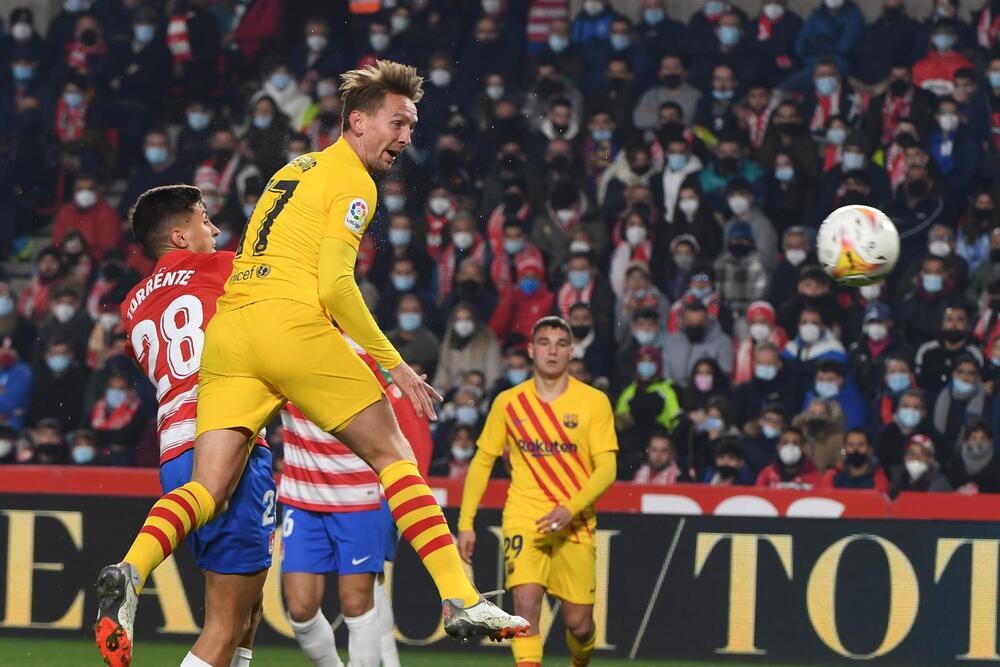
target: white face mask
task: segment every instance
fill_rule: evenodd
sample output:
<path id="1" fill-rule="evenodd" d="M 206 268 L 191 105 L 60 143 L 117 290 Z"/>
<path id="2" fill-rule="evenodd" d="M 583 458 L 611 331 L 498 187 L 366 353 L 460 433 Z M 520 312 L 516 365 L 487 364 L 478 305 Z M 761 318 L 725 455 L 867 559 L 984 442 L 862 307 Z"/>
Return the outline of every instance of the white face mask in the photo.
<path id="1" fill-rule="evenodd" d="M 488 98 L 493 101 L 498 101 L 503 97 L 505 90 L 503 86 L 496 85 L 492 86 L 488 86 L 485 88 L 485 92 Z"/>
<path id="2" fill-rule="evenodd" d="M 800 249 L 790 249 L 785 251 L 785 259 L 793 266 L 798 266 L 802 264 L 807 257 L 807 251 Z"/>
<path id="3" fill-rule="evenodd" d="M 97 194 L 92 190 L 79 190 L 74 195 L 74 201 L 79 208 L 84 209 L 92 207 L 97 202 Z"/>
<path id="4" fill-rule="evenodd" d="M 390 26 L 393 34 L 397 34 L 408 29 L 410 22 L 409 16 L 395 15 L 390 18 Z"/>
<path id="5" fill-rule="evenodd" d="M 373 50 L 377 52 L 381 52 L 388 48 L 390 41 L 390 36 L 385 33 L 372 33 L 369 38 L 370 44 Z"/>
<path id="6" fill-rule="evenodd" d="M 563 224 L 570 222 L 575 216 L 575 211 L 572 209 L 561 209 L 555 212 L 557 217 Z"/>
<path id="7" fill-rule="evenodd" d="M 14 24 L 11 29 L 11 34 L 16 41 L 22 42 L 28 40 L 32 35 L 32 28 L 30 24 L 26 22 L 20 22 Z"/>
<path id="8" fill-rule="evenodd" d="M 679 201 L 678 206 L 682 213 L 690 219 L 698 209 L 699 205 L 699 200 L 692 198 L 686 198 Z"/>
<path id="9" fill-rule="evenodd" d="M 946 132 L 954 131 L 959 126 L 959 118 L 956 114 L 947 113 L 939 116 L 938 123 L 941 129 Z"/>
<path id="10" fill-rule="evenodd" d="M 779 456 L 783 464 L 790 466 L 796 465 L 801 460 L 802 453 L 801 449 L 795 445 L 790 443 L 781 446 L 778 450 Z"/>
<path id="11" fill-rule="evenodd" d="M 464 462 L 472 458 L 475 452 L 474 448 L 465 448 L 457 446 L 452 446 L 451 450 L 452 456 L 456 461 Z"/>
<path id="12" fill-rule="evenodd" d="M 319 83 L 316 88 L 317 96 L 321 99 L 328 96 L 338 94 L 338 88 L 335 83 L 323 81 Z"/>
<path id="13" fill-rule="evenodd" d="M 938 257 L 946 257 L 950 255 L 952 250 L 950 244 L 944 240 L 933 240 L 928 245 L 928 250 L 931 255 Z"/>
<path id="14" fill-rule="evenodd" d="M 905 465 L 906 469 L 911 480 L 915 481 L 921 478 L 928 471 L 929 467 L 927 463 L 921 460 L 906 460 Z"/>
<path id="15" fill-rule="evenodd" d="M 64 323 L 68 322 L 74 315 L 76 311 L 75 307 L 69 304 L 57 304 L 52 307 L 52 312 L 57 321 Z"/>
<path id="16" fill-rule="evenodd" d="M 325 48 L 328 42 L 326 37 L 322 35 L 309 35 L 306 39 L 306 43 L 309 49 L 314 52 L 320 52 Z"/>
<path id="17" fill-rule="evenodd" d="M 114 313 L 102 313 L 98 318 L 98 322 L 104 330 L 109 331 L 113 329 L 120 321 L 120 317 Z"/>
<path id="18" fill-rule="evenodd" d="M 475 323 L 470 319 L 463 318 L 459 319 L 456 319 L 453 324 L 453 329 L 456 334 L 463 338 L 471 336 L 475 329 Z"/>
<path id="19" fill-rule="evenodd" d="M 865 330 L 869 339 L 875 342 L 879 342 L 886 339 L 888 335 L 888 330 L 885 324 L 874 322 L 865 326 Z"/>
<path id="20" fill-rule="evenodd" d="M 803 341 L 808 344 L 816 343 L 820 336 L 820 328 L 818 325 L 811 323 L 801 324 L 799 328 L 799 334 Z"/>
<path id="21" fill-rule="evenodd" d="M 865 285 L 860 288 L 860 294 L 864 299 L 869 300 L 877 299 L 881 293 L 881 285 Z"/>
<path id="22" fill-rule="evenodd" d="M 600 14 L 604 7 L 604 4 L 598 0 L 585 0 L 583 3 L 583 9 L 588 15 L 593 16 Z"/>
<path id="23" fill-rule="evenodd" d="M 13 449 L 14 441 L 6 440 L 0 440 L 0 458 L 3 458 L 9 455 L 9 454 Z"/>
<path id="24" fill-rule="evenodd" d="M 743 215 L 749 211 L 750 205 L 749 201 L 745 196 L 737 195 L 727 197 L 727 202 L 733 214 L 737 216 Z"/>
<path id="25" fill-rule="evenodd" d="M 768 3 L 763 5 L 763 12 L 770 20 L 774 21 L 783 16 L 784 9 L 780 4 L 774 3 Z"/>
<path id="26" fill-rule="evenodd" d="M 824 4 L 828 9 L 835 10 L 840 8 L 844 5 L 844 0 L 824 0 Z"/>
<path id="27" fill-rule="evenodd" d="M 430 71 L 429 77 L 433 85 L 440 88 L 448 86 L 451 81 L 451 74 L 447 69 L 434 69 Z"/>
<path id="28" fill-rule="evenodd" d="M 474 236 L 471 232 L 462 231 L 456 232 L 451 236 L 455 247 L 461 250 L 466 250 L 472 246 L 474 240 Z"/>
<path id="29" fill-rule="evenodd" d="M 447 197 L 439 196 L 431 197 L 428 201 L 428 205 L 432 213 L 438 216 L 446 215 L 451 206 L 451 202 Z"/>
<path id="30" fill-rule="evenodd" d="M 625 229 L 625 237 L 629 245 L 636 246 L 646 240 L 647 234 L 645 227 L 639 226 L 632 226 Z"/>
<path id="31" fill-rule="evenodd" d="M 749 332 L 754 341 L 760 342 L 768 338 L 771 332 L 771 327 L 764 323 L 755 323 L 750 325 Z"/>
<path id="32" fill-rule="evenodd" d="M 589 252 L 591 248 L 590 244 L 585 241 L 581 240 L 575 240 L 570 243 L 569 247 L 570 253 L 585 252 Z"/>

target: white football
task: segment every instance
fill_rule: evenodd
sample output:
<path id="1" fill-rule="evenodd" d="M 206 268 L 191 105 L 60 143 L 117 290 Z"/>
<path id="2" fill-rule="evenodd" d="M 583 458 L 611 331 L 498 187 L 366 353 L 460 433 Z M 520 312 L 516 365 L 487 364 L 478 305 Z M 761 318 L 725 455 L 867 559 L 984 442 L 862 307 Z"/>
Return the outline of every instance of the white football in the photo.
<path id="1" fill-rule="evenodd" d="M 817 240 L 817 253 L 819 261 L 828 275 L 841 284 L 852 286 L 862 286 L 876 283 L 884 279 L 896 265 L 900 252 L 900 240 L 898 231 L 889 217 L 879 209 L 862 205 L 851 205 L 839 208 L 830 213 L 819 228 Z"/>

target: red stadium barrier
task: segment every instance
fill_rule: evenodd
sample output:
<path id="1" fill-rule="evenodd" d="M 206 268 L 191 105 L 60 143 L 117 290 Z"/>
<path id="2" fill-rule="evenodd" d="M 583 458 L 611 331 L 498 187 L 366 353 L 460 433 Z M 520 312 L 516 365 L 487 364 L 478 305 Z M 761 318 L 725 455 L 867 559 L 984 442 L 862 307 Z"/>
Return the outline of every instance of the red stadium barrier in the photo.
<path id="1" fill-rule="evenodd" d="M 810 491 L 778 490 L 749 487 L 718 487 L 695 485 L 656 486 L 619 483 L 611 487 L 597 503 L 599 512 L 658 514 L 814 518 L 877 518 L 993 521 L 1000 520 L 1000 495 L 980 494 L 973 495 L 949 494 L 904 493 L 893 503 L 877 492 L 863 491 L 817 490 Z M 157 497 L 160 493 L 158 470 L 147 469 L 65 466 L 0 466 L 0 492 L 11 493 L 133 497 Z M 458 507 L 464 481 L 433 477 L 428 481 L 439 501 L 446 507 Z M 483 509 L 503 509 L 509 482 L 503 480 L 491 480 L 480 504 Z"/>

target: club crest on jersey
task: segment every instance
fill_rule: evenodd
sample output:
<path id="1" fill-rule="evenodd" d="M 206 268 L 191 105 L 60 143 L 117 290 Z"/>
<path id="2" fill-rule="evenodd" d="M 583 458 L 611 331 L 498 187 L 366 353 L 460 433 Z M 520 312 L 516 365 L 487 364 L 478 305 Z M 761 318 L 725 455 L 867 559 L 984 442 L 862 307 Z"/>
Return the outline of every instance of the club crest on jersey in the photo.
<path id="1" fill-rule="evenodd" d="M 345 226 L 353 232 L 360 234 L 368 214 L 368 205 L 363 199 L 357 198 L 352 201 L 349 205 L 345 219 Z"/>
<path id="2" fill-rule="evenodd" d="M 579 419 L 577 414 L 569 413 L 565 413 L 562 420 L 565 427 L 570 428 L 576 428 L 579 423 Z"/>

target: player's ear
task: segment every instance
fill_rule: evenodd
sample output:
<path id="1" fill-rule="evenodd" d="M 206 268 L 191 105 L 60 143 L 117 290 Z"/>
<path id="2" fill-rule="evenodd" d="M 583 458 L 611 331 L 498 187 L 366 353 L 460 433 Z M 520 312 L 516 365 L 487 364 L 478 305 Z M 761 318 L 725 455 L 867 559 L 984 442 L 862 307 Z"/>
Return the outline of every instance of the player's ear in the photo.
<path id="1" fill-rule="evenodd" d="M 359 110 L 355 109 L 349 114 L 349 123 L 352 131 L 359 136 L 363 134 L 365 127 L 365 118 L 363 113 Z"/>
<path id="2" fill-rule="evenodd" d="M 177 248 L 186 248 L 189 246 L 189 242 L 185 237 L 183 230 L 178 227 L 172 227 L 168 233 L 168 240 L 170 245 Z"/>
<path id="3" fill-rule="evenodd" d="M 527 349 L 530 360 L 534 360 L 535 356 L 534 351 L 534 347 L 533 343 L 529 342 L 528 345 Z"/>

